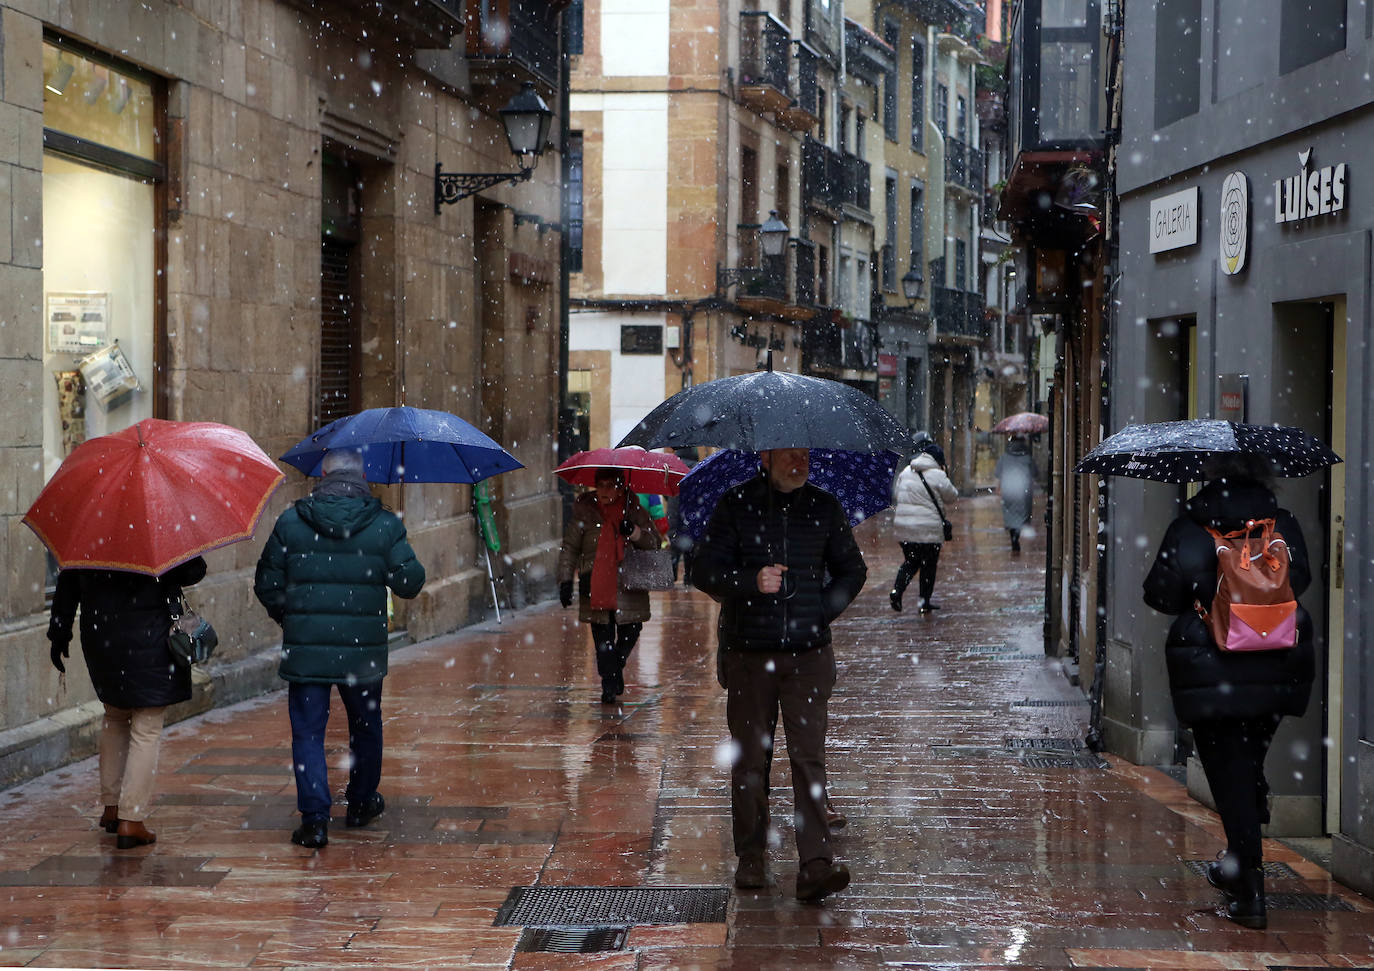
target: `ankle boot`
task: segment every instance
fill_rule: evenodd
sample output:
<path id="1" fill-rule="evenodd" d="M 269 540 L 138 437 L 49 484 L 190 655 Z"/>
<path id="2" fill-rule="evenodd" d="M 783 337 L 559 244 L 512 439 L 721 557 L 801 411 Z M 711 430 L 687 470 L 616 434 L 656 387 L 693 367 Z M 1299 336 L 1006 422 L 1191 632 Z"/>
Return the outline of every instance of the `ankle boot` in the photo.
<path id="1" fill-rule="evenodd" d="M 106 805 L 104 809 L 99 821 L 99 825 L 108 833 L 115 834 L 119 825 L 117 805 Z"/>
<path id="2" fill-rule="evenodd" d="M 1262 870 L 1258 868 L 1245 868 L 1232 888 L 1225 891 L 1228 898 L 1226 911 L 1229 919 L 1245 927 L 1253 929 L 1265 929 L 1267 925 L 1266 904 Z"/>
<path id="3" fill-rule="evenodd" d="M 155 834 L 148 830 L 142 821 L 119 820 L 116 831 L 117 838 L 116 845 L 118 849 L 130 849 L 140 846 L 153 844 L 156 840 Z"/>

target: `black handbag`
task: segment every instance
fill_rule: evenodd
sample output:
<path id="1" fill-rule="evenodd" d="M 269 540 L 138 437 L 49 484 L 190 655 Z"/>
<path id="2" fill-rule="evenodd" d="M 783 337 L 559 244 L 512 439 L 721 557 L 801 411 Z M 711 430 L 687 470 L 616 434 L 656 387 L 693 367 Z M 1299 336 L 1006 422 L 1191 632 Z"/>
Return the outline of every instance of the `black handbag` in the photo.
<path id="1" fill-rule="evenodd" d="M 630 591 L 652 591 L 673 589 L 674 583 L 671 551 L 665 548 L 655 549 L 632 548 L 626 549 L 624 558 L 621 563 L 619 576 L 621 588 Z"/>
<path id="2" fill-rule="evenodd" d="M 921 480 L 937 511 L 941 518 L 942 523 L 944 540 L 949 541 L 953 539 L 953 527 L 952 522 L 945 518 L 941 505 L 925 479 L 923 473 L 918 472 L 918 476 Z"/>
<path id="3" fill-rule="evenodd" d="M 168 648 L 177 664 L 185 666 L 204 662 L 209 659 L 218 643 L 218 636 L 211 624 L 195 611 L 187 606 L 182 596 L 178 594 L 176 598 L 167 598 L 171 616 L 171 623 L 167 639 Z"/>

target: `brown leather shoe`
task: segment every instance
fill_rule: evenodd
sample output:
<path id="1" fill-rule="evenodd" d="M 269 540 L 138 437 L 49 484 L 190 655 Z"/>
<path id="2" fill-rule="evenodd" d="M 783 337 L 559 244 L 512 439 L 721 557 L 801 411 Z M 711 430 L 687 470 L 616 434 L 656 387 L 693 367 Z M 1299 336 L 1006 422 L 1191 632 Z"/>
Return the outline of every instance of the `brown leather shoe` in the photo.
<path id="1" fill-rule="evenodd" d="M 850 884 L 850 874 L 846 866 L 821 858 L 809 861 L 800 867 L 796 884 L 796 898 L 803 902 L 816 902 L 831 894 L 844 890 Z"/>
<path id="2" fill-rule="evenodd" d="M 104 809 L 99 821 L 99 825 L 108 833 L 115 834 L 118 827 L 118 805 L 106 805 Z"/>
<path id="3" fill-rule="evenodd" d="M 156 835 L 147 829 L 142 821 L 119 820 L 116 831 L 117 839 L 116 845 L 118 849 L 130 849 L 140 846 L 153 844 L 156 840 Z"/>
<path id="4" fill-rule="evenodd" d="M 737 888 L 751 890 L 762 889 L 768 886 L 767 872 L 765 859 L 761 856 L 746 855 L 739 857 L 734 883 Z"/>
<path id="5" fill-rule="evenodd" d="M 832 830 L 844 829 L 847 825 L 847 818 L 841 813 L 834 809 L 833 805 L 827 800 L 825 806 L 825 815 L 827 827 Z"/>

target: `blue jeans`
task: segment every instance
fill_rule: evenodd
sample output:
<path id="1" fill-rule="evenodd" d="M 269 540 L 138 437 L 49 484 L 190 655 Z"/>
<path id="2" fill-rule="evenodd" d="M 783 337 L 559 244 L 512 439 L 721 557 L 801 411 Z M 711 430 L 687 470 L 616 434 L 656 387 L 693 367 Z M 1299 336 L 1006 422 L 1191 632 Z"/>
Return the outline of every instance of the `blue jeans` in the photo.
<path id="1" fill-rule="evenodd" d="M 352 758 L 346 794 L 348 804 L 362 806 L 376 791 L 380 780 L 383 743 L 381 704 L 381 680 L 366 684 L 343 684 L 289 683 L 288 708 L 292 733 L 292 752 L 299 810 L 304 822 L 327 822 L 332 803 L 324 747 L 325 733 L 330 710 L 331 688 L 337 687 L 349 719 L 349 745 Z"/>

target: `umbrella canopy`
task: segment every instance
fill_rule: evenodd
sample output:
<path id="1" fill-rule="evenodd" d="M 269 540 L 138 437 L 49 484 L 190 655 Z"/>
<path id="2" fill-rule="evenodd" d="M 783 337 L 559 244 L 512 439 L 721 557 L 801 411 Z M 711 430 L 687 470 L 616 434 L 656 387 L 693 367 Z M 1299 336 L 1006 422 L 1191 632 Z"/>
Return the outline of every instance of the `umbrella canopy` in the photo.
<path id="1" fill-rule="evenodd" d="M 793 447 L 822 448 L 867 452 L 912 450 L 912 435 L 873 399 L 852 387 L 826 379 L 768 370 L 711 381 L 682 390 L 656 407 L 619 443 L 647 448 L 703 446 L 749 451 Z"/>
<path id="2" fill-rule="evenodd" d="M 1301 477 L 1342 461 L 1328 446 L 1298 427 L 1251 424 L 1209 419 L 1192 420 L 1128 425 L 1086 454 L 1073 471 L 1083 474 L 1118 475 L 1164 482 L 1183 483 L 1203 480 L 1203 466 L 1208 460 L 1225 455 L 1253 455 L 1269 459 L 1277 476 Z"/>
<path id="3" fill-rule="evenodd" d="M 447 412 L 403 406 L 371 409 L 335 420 L 292 447 L 280 458 L 310 476 L 319 476 L 324 455 L 330 450 L 349 449 L 363 453 L 366 480 L 376 483 L 422 482 L 439 483 L 474 483 L 524 466 L 499 444 L 467 422 Z"/>
<path id="4" fill-rule="evenodd" d="M 89 440 L 72 450 L 22 519 L 53 554 L 61 568 L 114 569 L 156 576 L 209 550 L 251 537 L 273 491 L 285 478 L 279 469 L 245 432 L 223 424 L 146 419 L 122 431 Z"/>
<path id="5" fill-rule="evenodd" d="M 1049 429 L 1049 419 L 1045 416 L 1032 412 L 1022 412 L 1002 418 L 992 429 L 993 433 L 1014 434 L 1036 434 L 1044 432 Z"/>
<path id="6" fill-rule="evenodd" d="M 886 451 L 876 453 L 811 449 L 809 482 L 837 496 L 852 526 L 877 513 L 891 504 L 892 484 L 899 458 L 894 452 Z M 723 450 L 698 463 L 681 482 L 679 504 L 680 530 L 695 539 L 700 539 L 719 500 L 728 489 L 757 475 L 761 468 L 758 453 L 736 450 Z"/>
<path id="7" fill-rule="evenodd" d="M 690 467 L 681 459 L 671 454 L 647 451 L 642 448 L 632 446 L 620 448 L 604 448 L 576 453 L 554 470 L 556 475 L 574 485 L 593 486 L 596 472 L 601 469 L 612 469 L 622 473 L 630 490 L 638 493 L 668 495 L 677 495 L 681 479 L 689 473 Z"/>

